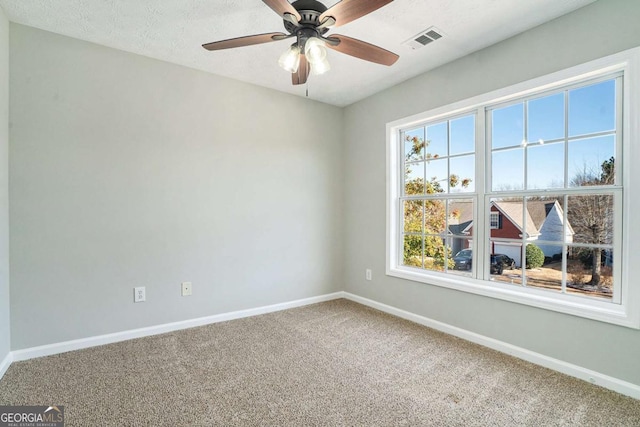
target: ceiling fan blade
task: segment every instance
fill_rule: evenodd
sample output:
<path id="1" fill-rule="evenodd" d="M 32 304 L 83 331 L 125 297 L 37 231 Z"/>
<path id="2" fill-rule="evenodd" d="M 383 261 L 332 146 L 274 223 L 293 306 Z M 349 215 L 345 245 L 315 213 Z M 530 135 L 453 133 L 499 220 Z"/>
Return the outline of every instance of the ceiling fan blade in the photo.
<path id="1" fill-rule="evenodd" d="M 279 40 L 288 37 L 288 35 L 280 32 L 275 32 L 273 33 L 268 33 L 256 35 L 240 37 L 236 38 L 213 42 L 201 45 L 206 49 L 211 51 L 225 49 L 233 48 L 252 45 L 266 43 Z"/>
<path id="2" fill-rule="evenodd" d="M 284 17 L 285 13 L 288 13 L 292 15 L 299 21 L 301 20 L 301 17 L 296 9 L 286 0 L 264 0 L 262 1 L 279 15 L 279 16 Z"/>
<path id="3" fill-rule="evenodd" d="M 292 73 L 292 85 L 298 85 L 306 83 L 310 70 L 309 64 L 305 56 L 301 54 L 300 57 L 300 62 L 297 73 Z"/>
<path id="4" fill-rule="evenodd" d="M 336 22 L 334 26 L 338 27 L 368 14 L 393 1 L 394 0 L 342 0 L 321 14 L 319 18 L 319 22 L 323 22 L 327 17 L 331 17 L 335 18 Z"/>
<path id="5" fill-rule="evenodd" d="M 398 55 L 382 48 L 357 39 L 352 38 L 342 35 L 333 34 L 326 39 L 329 41 L 326 45 L 327 47 L 345 54 L 349 55 L 368 61 L 389 66 L 395 63 L 399 57 Z M 336 44 L 331 42 L 337 40 L 340 42 Z"/>

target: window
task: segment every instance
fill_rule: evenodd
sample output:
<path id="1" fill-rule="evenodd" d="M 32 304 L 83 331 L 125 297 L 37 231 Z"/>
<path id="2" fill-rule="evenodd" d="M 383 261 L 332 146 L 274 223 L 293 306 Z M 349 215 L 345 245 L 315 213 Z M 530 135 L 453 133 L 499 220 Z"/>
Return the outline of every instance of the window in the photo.
<path id="1" fill-rule="evenodd" d="M 632 137 L 637 130 L 631 123 L 637 95 L 629 89 L 637 78 L 629 64 L 640 61 L 637 49 L 389 124 L 388 246 L 387 274 L 546 308 L 633 327 L 640 328 L 640 317 L 637 309 L 640 292 L 629 284 L 628 269 L 623 269 L 629 253 L 622 250 L 628 245 L 630 221 L 623 213 L 628 204 L 623 185 L 636 178 L 629 164 Z"/>
<path id="2" fill-rule="evenodd" d="M 500 229 L 501 227 L 501 217 L 499 212 L 490 212 L 490 228 L 493 229 Z"/>
<path id="3" fill-rule="evenodd" d="M 493 252 L 517 251 L 509 254 L 521 268 L 493 276 L 493 280 L 552 291 L 620 302 L 620 287 L 614 286 L 619 260 L 602 256 L 620 252 L 614 246 L 615 228 L 622 226 L 621 203 L 614 202 L 622 197 L 622 189 L 616 168 L 621 139 L 622 98 L 621 93 L 623 78 L 621 73 L 613 73 L 541 94 L 521 98 L 504 105 L 486 106 L 487 144 L 490 148 L 491 174 L 486 198 L 489 209 L 498 209 L 508 215 L 514 233 L 492 233 L 489 238 L 489 246 Z"/>
<path id="4" fill-rule="evenodd" d="M 456 118 L 445 120 L 406 130 L 401 132 L 404 143 L 404 156 L 403 193 L 401 198 L 403 209 L 403 248 L 402 265 L 421 268 L 426 270 L 457 274 L 461 271 L 456 268 L 455 255 L 461 250 L 469 247 L 471 237 L 470 228 L 473 210 L 473 201 L 465 195 L 474 192 L 475 144 L 475 118 L 472 114 Z M 466 271 L 472 265 L 470 260 L 464 264 Z"/>

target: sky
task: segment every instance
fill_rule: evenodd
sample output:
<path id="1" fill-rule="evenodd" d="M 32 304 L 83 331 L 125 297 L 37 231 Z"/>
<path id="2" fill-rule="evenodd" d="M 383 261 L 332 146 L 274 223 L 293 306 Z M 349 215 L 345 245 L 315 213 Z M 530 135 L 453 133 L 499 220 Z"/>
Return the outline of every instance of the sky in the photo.
<path id="1" fill-rule="evenodd" d="M 554 94 L 526 102 L 527 115 L 525 121 L 525 103 L 520 103 L 492 111 L 492 189 L 496 191 L 505 188 L 524 189 L 525 149 L 527 170 L 527 189 L 564 188 L 565 143 L 568 143 L 567 157 L 568 180 L 587 169 L 599 174 L 601 164 L 615 155 L 615 134 L 597 136 L 593 135 L 615 130 L 615 80 L 608 80 L 603 82 L 573 90 Z M 565 130 L 565 101 L 568 106 L 568 125 Z M 522 145 L 526 140 L 526 150 Z"/>
<path id="2" fill-rule="evenodd" d="M 583 87 L 553 94 L 491 110 L 491 151 L 492 169 L 492 191 L 525 189 L 525 161 L 527 166 L 526 189 L 542 189 L 565 188 L 565 151 L 567 155 L 566 167 L 569 187 L 573 177 L 585 170 L 599 174 L 601 164 L 615 155 L 616 80 L 612 79 Z M 426 151 L 414 156 L 409 160 L 419 160 L 426 157 L 439 157 L 426 162 L 408 163 L 409 179 L 423 176 L 425 166 L 427 179 L 435 177 L 446 192 L 475 192 L 474 181 L 466 188 L 457 187 L 449 189 L 447 176 L 454 174 L 462 178 L 473 178 L 475 174 L 474 135 L 475 115 L 469 116 L 416 129 L 405 134 L 410 137 L 414 136 L 429 141 Z M 411 150 L 411 143 L 405 143 L 405 154 Z M 565 103 L 568 108 L 568 113 L 565 119 Z"/>

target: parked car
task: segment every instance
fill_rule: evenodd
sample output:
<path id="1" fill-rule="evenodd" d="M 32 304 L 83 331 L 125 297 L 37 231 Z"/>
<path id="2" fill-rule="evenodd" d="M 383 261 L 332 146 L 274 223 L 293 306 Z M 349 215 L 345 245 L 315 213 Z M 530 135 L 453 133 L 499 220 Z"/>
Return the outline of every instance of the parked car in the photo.
<path id="1" fill-rule="evenodd" d="M 500 259 L 495 255 L 491 255 L 490 274 L 497 274 L 499 275 L 503 273 L 504 266 L 503 265 Z"/>
<path id="2" fill-rule="evenodd" d="M 453 258 L 455 264 L 454 268 L 458 270 L 471 270 L 472 266 L 472 249 L 463 249 L 456 254 Z"/>
<path id="3" fill-rule="evenodd" d="M 514 269 L 516 266 L 515 260 L 512 258 L 506 255 L 502 254 L 493 254 L 496 258 L 497 262 L 501 263 L 503 267 L 503 269 Z"/>
<path id="4" fill-rule="evenodd" d="M 455 264 L 454 268 L 457 270 L 471 270 L 472 266 L 472 258 L 473 258 L 471 249 L 463 249 L 456 254 L 453 258 Z M 502 274 L 504 267 L 503 262 L 507 261 L 502 257 L 506 257 L 506 255 L 491 255 L 490 274 Z M 513 263 L 515 266 L 515 262 L 510 258 L 509 258 Z"/>

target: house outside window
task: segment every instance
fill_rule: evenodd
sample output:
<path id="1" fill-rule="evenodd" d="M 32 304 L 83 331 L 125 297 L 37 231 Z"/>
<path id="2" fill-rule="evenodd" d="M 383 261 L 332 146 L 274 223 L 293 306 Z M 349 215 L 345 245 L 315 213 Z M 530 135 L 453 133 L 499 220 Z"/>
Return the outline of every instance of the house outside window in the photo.
<path id="1" fill-rule="evenodd" d="M 640 61 L 637 49 L 591 63 L 389 124 L 389 138 L 388 247 L 387 274 L 561 311 L 638 328 L 640 320 L 629 308 L 638 303 L 638 290 L 630 287 L 628 277 L 624 276 L 625 219 L 623 215 L 625 204 L 624 183 L 629 181 L 630 169 L 625 167 L 634 128 L 630 125 L 635 98 L 629 89 L 638 78 L 630 64 Z"/>

